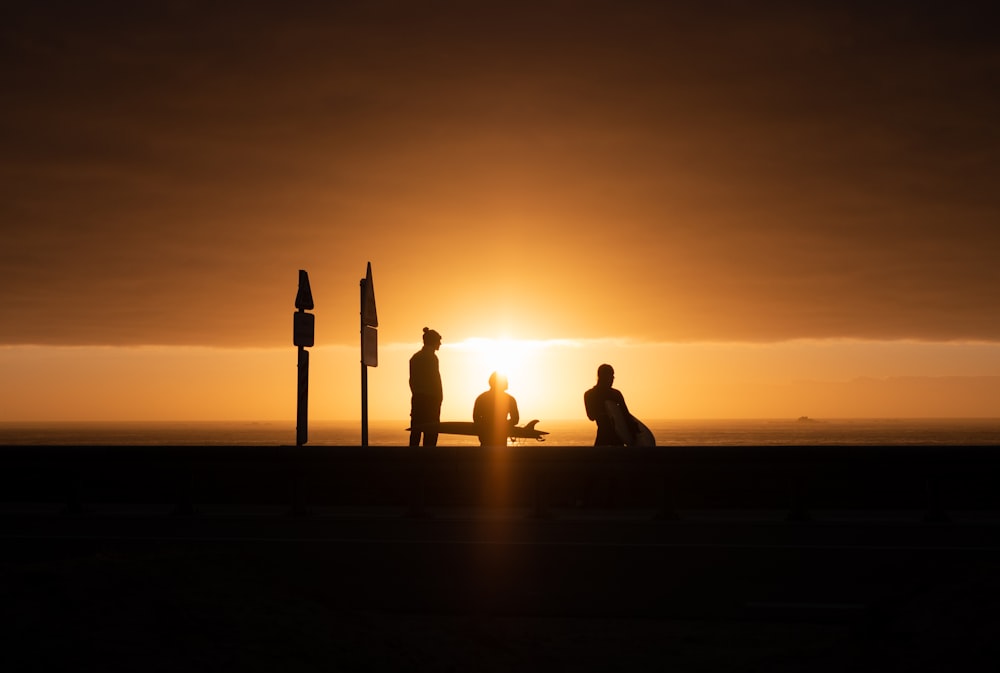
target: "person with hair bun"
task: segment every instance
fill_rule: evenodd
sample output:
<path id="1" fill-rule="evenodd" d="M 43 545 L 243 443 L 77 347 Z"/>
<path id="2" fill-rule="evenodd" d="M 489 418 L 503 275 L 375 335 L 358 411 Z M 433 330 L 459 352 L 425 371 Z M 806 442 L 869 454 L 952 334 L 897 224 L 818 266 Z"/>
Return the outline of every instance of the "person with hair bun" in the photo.
<path id="1" fill-rule="evenodd" d="M 409 365 L 409 384 L 411 392 L 411 417 L 409 446 L 414 447 L 420 445 L 422 434 L 424 447 L 436 446 L 438 435 L 437 425 L 440 421 L 440 411 L 443 398 L 443 391 L 438 358 L 435 352 L 440 348 L 442 340 L 441 335 L 435 330 L 423 327 L 423 347 L 410 358 Z"/>

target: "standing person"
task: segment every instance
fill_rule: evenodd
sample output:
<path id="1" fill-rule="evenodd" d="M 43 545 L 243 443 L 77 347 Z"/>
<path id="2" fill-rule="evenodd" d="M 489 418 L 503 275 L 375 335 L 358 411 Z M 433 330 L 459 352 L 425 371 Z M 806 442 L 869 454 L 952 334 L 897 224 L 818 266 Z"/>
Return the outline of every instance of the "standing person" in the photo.
<path id="1" fill-rule="evenodd" d="M 438 436 L 437 425 L 428 428 L 427 424 L 436 424 L 440 422 L 440 410 L 443 398 L 443 391 L 439 368 L 439 361 L 435 352 L 440 348 L 442 339 L 440 334 L 434 330 L 423 327 L 423 348 L 413 355 L 409 362 L 409 384 L 411 391 L 411 428 L 409 446 L 419 446 L 423 433 L 423 446 L 428 447 L 436 446 Z"/>
<path id="2" fill-rule="evenodd" d="M 476 424 L 481 446 L 506 446 L 510 428 L 517 424 L 519 420 L 519 412 L 515 398 L 505 392 L 508 386 L 507 378 L 494 371 L 489 378 L 490 390 L 479 395 L 475 401 L 473 413 L 473 419 Z"/>
<path id="3" fill-rule="evenodd" d="M 611 402 L 613 406 L 620 407 L 621 414 L 628 426 L 627 433 L 634 438 L 638 428 L 629 411 L 621 392 L 611 386 L 614 380 L 614 371 L 612 366 L 608 364 L 603 364 L 598 367 L 596 385 L 584 393 L 584 402 L 587 415 L 589 419 L 597 423 L 597 431 L 594 446 L 625 446 L 626 442 L 620 437 L 607 403 Z"/>

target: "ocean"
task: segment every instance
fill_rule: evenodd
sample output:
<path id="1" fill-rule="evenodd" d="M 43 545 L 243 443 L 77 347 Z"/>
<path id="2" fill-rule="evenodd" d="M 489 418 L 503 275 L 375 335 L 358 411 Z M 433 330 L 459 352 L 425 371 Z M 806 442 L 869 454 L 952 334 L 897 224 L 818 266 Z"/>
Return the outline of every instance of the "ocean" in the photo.
<path id="1" fill-rule="evenodd" d="M 647 422 L 659 446 L 800 446 L 837 445 L 853 446 L 920 445 L 1000 445 L 1000 419 L 807 419 L 679 420 L 670 419 Z M 279 446 L 296 444 L 295 421 L 159 422 L 8 422 L 0 422 L 0 446 L 32 445 L 169 446 Z M 360 421 L 316 421 L 309 425 L 308 444 L 323 446 L 356 446 L 361 444 Z M 545 439 L 548 444 L 560 446 L 588 446 L 593 444 L 595 429 L 594 423 L 573 419 L 538 423 L 537 427 L 550 433 Z M 408 442 L 407 421 L 370 421 L 369 426 L 369 446 L 401 446 Z M 442 435 L 438 445 L 478 445 L 476 437 Z M 521 440 L 520 444 L 535 445 L 536 440 Z"/>

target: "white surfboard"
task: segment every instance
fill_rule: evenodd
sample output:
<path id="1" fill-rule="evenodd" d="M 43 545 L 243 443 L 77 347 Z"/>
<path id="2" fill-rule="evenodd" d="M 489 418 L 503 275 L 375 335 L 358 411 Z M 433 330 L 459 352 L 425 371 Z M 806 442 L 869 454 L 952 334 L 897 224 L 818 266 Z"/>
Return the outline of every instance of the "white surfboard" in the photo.
<path id="1" fill-rule="evenodd" d="M 628 416 L 637 428 L 636 434 L 632 436 L 632 426 L 627 420 L 625 410 L 614 401 L 608 400 L 605 403 L 607 410 L 613 421 L 616 433 L 621 441 L 627 446 L 648 447 L 655 446 L 655 438 L 647 426 L 630 414 Z"/>

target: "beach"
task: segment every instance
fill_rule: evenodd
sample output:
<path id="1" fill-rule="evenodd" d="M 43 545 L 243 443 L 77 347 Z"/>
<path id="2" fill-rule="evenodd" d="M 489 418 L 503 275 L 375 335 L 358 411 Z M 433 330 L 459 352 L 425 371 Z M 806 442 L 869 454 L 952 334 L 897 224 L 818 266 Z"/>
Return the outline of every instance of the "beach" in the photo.
<path id="1" fill-rule="evenodd" d="M 992 486 L 999 470 L 993 447 L 682 447 L 629 451 L 545 445 L 488 451 L 463 446 L 414 451 L 405 447 L 5 447 L 2 515 L 5 654 L 15 670 L 91 669 L 108 670 L 402 670 L 733 670 L 940 670 L 957 664 L 967 671 L 996 654 L 1000 504 Z"/>
<path id="2" fill-rule="evenodd" d="M 713 553 L 680 549 L 653 556 L 584 546 L 562 551 L 527 549 L 521 559 L 509 559 L 510 582 L 523 589 L 569 598 L 574 606 L 612 590 L 646 597 L 654 605 L 635 612 L 578 611 L 558 606 L 441 605 L 441 598 L 464 590 L 472 569 L 486 570 L 468 555 L 434 547 L 411 549 L 393 563 L 389 557 L 399 548 L 360 549 L 314 542 L 279 545 L 259 542 L 202 543 L 98 541 L 33 545 L 29 554 L 18 544 L 3 562 L 5 657 L 7 670 L 179 671 L 220 669 L 256 671 L 547 671 L 764 670 L 768 671 L 987 670 L 997 658 L 997 566 L 995 556 L 943 553 L 824 551 L 830 562 L 800 549 L 755 554 L 723 545 Z M 808 591 L 819 583 L 813 573 L 829 575 L 836 586 L 870 586 L 868 594 L 834 595 Z M 397 593 L 416 584 L 439 599 L 426 603 L 403 600 Z M 648 579 L 654 570 L 663 578 L 652 591 L 634 578 Z M 721 596 L 735 596 L 736 607 L 719 607 Z M 388 586 L 397 590 L 396 601 L 383 603 Z"/>

